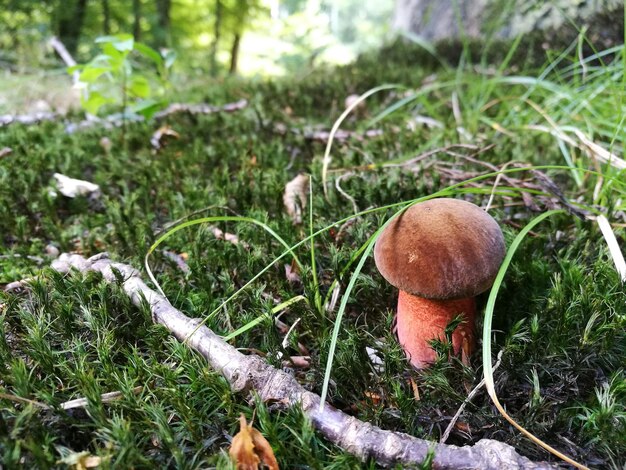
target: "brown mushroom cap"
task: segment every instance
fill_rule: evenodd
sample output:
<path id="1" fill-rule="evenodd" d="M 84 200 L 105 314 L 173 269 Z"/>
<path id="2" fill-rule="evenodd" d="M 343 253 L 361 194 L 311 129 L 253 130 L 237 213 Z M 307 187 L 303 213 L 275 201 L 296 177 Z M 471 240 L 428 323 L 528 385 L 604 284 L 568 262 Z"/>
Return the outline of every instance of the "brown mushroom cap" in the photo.
<path id="1" fill-rule="evenodd" d="M 496 221 L 482 209 L 471 203 L 457 199 L 441 198 L 427 201 L 413 205 L 393 220 L 377 239 L 374 251 L 376 265 L 383 276 L 392 285 L 411 294 L 434 299 L 454 299 L 472 297 L 486 290 L 491 286 L 505 255 L 505 247 L 502 232 Z"/>

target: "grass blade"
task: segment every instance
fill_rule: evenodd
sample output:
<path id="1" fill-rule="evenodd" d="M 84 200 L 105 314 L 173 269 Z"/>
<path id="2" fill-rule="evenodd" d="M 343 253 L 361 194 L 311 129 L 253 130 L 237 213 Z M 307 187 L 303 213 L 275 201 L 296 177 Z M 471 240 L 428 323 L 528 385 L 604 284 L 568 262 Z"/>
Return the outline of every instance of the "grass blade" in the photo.
<path id="1" fill-rule="evenodd" d="M 523 434 L 535 443 L 570 464 L 580 469 L 588 469 L 583 465 L 573 460 L 547 444 L 535 436 L 520 425 L 509 416 L 499 401 L 495 389 L 493 374 L 491 343 L 492 323 L 494 309 L 497 296 L 508 268 L 517 249 L 528 234 L 535 226 L 544 220 L 554 215 L 566 213 L 562 210 L 551 210 L 540 215 L 529 222 L 520 232 L 514 240 L 508 250 L 505 258 L 495 280 L 489 296 L 485 312 L 483 331 L 483 363 L 484 377 L 487 390 L 495 406 L 507 421 Z"/>
<path id="2" fill-rule="evenodd" d="M 328 199 L 327 181 L 328 168 L 331 160 L 330 153 L 334 139 L 334 137 L 340 126 L 345 119 L 350 113 L 356 107 L 370 96 L 380 91 L 398 88 L 400 85 L 386 84 L 371 89 L 361 95 L 349 105 L 335 122 L 332 127 L 329 136 L 323 159 L 322 176 L 322 184 L 325 197 Z"/>

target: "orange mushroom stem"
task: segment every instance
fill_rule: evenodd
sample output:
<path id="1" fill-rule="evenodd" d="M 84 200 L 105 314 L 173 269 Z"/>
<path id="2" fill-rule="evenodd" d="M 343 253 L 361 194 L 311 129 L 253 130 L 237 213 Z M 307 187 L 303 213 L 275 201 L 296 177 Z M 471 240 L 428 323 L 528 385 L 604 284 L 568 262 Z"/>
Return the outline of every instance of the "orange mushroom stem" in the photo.
<path id="1" fill-rule="evenodd" d="M 461 354 L 466 362 L 473 349 L 475 341 L 474 328 L 476 309 L 474 297 L 488 289 L 493 283 L 505 254 L 505 247 L 503 235 L 496 221 L 483 210 L 471 203 L 457 199 L 441 198 L 418 203 L 412 206 L 391 221 L 377 239 L 374 251 L 376 265 L 385 279 L 400 290 L 396 320 L 398 338 L 412 365 L 419 369 L 429 366 L 436 359 L 436 353 L 432 348 L 430 342 L 435 339 L 446 340 L 445 329 L 456 316 L 463 314 L 464 318 L 452 333 L 452 347 L 455 354 Z"/>
<path id="2" fill-rule="evenodd" d="M 460 355 L 466 362 L 475 347 L 475 325 L 476 307 L 475 298 L 471 297 L 462 299 L 444 300 L 429 299 L 414 295 L 401 290 L 398 299 L 396 323 L 398 339 L 413 366 L 418 369 L 426 368 L 436 360 L 436 352 L 432 348 L 431 341 L 435 339 L 445 340 L 445 328 L 459 315 L 463 315 L 463 321 L 452 331 L 452 347 L 455 355 Z"/>

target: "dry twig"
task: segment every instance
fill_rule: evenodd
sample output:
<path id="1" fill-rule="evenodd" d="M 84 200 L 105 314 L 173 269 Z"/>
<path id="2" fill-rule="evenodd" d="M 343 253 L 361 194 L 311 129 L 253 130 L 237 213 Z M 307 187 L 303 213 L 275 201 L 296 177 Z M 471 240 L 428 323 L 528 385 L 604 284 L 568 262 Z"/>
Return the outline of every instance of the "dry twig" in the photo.
<path id="1" fill-rule="evenodd" d="M 485 384 L 485 379 L 483 378 L 476 387 L 474 387 L 465 400 L 461 405 L 451 420 L 443 434 L 440 439 L 440 443 L 445 443 L 449 436 L 452 430 L 455 426 L 460 416 L 466 407 Z M 493 371 L 495 372 L 500 365 L 503 352 L 502 349 L 498 354 L 497 361 L 494 366 Z"/>
<path id="2" fill-rule="evenodd" d="M 513 447 L 497 441 L 484 439 L 472 446 L 460 447 L 430 442 L 397 432 L 386 431 L 359 420 L 329 406 L 320 411 L 320 397 L 302 387 L 293 376 L 276 369 L 255 356 L 245 356 L 227 343 L 205 326 L 198 327 L 200 320 L 189 318 L 170 305 L 166 299 L 148 287 L 141 279 L 138 271 L 130 266 L 112 261 L 103 253 L 87 259 L 79 255 L 63 254 L 52 264 L 53 269 L 65 273 L 73 269 L 84 273 L 90 271 L 100 272 L 106 281 L 111 283 L 118 282 L 118 273 L 124 281 L 122 287 L 135 305 L 142 305 L 145 301 L 150 307 L 154 321 L 163 325 L 178 339 L 185 342 L 203 356 L 214 369 L 222 374 L 235 392 L 247 393 L 254 392 L 264 401 L 284 406 L 300 406 L 317 430 L 333 443 L 364 460 L 373 459 L 384 465 L 422 463 L 431 450 L 434 454 L 433 468 L 441 469 L 548 469 L 554 467 L 546 463 L 536 463 L 516 453 Z"/>

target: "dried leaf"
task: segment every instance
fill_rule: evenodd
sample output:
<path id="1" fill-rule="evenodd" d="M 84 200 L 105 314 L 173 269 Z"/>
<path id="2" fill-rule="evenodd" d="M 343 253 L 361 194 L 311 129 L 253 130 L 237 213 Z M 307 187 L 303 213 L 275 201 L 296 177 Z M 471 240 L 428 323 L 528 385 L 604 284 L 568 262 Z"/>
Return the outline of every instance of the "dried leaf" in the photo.
<path id="1" fill-rule="evenodd" d="M 578 129 L 577 128 L 574 132 L 579 139 L 582 145 L 582 148 L 588 152 L 591 156 L 596 158 L 604 163 L 608 163 L 618 169 L 626 169 L 626 161 L 613 154 L 594 142 Z"/>
<path id="2" fill-rule="evenodd" d="M 103 150 L 105 154 L 109 154 L 111 150 L 112 146 L 112 141 L 107 137 L 105 136 L 100 139 L 99 144 Z"/>
<path id="3" fill-rule="evenodd" d="M 55 173 L 53 176 L 56 181 L 57 188 L 65 197 L 74 198 L 78 196 L 87 196 L 99 192 L 100 189 L 98 185 L 87 181 L 71 178 L 59 173 Z"/>
<path id="4" fill-rule="evenodd" d="M 248 243 L 240 241 L 237 235 L 228 232 L 224 232 L 220 229 L 216 227 L 210 227 L 209 230 L 211 230 L 214 235 L 217 239 L 224 240 L 234 245 L 240 245 L 244 248 L 249 250 L 250 246 Z"/>
<path id="5" fill-rule="evenodd" d="M 367 111 L 366 104 L 365 100 L 360 100 L 360 95 L 356 94 L 351 94 L 346 97 L 344 101 L 344 106 L 346 109 L 353 106 L 352 112 L 354 116 L 359 117 L 363 117 Z"/>
<path id="6" fill-rule="evenodd" d="M 310 366 L 310 356 L 290 356 L 288 360 L 282 361 L 282 367 L 289 367 L 297 369 L 308 369 Z"/>
<path id="7" fill-rule="evenodd" d="M 81 452 L 71 452 L 67 455 L 57 462 L 74 468 L 74 470 L 85 470 L 98 467 L 102 461 L 101 457 L 92 455 L 86 451 Z"/>
<path id="8" fill-rule="evenodd" d="M 418 385 L 417 384 L 413 378 L 410 378 L 409 380 L 413 393 L 414 397 L 416 401 L 420 401 L 422 399 L 421 398 Z"/>
<path id="9" fill-rule="evenodd" d="M 178 139 L 179 137 L 179 133 L 175 131 L 168 125 L 163 125 L 156 131 L 155 131 L 150 140 L 150 142 L 154 149 L 158 150 L 162 148 L 164 144 L 164 138 L 167 136 L 172 137 Z"/>
<path id="10" fill-rule="evenodd" d="M 471 433 L 471 429 L 468 423 L 462 421 L 458 421 L 460 422 L 455 423 L 455 428 L 460 431 L 466 434 L 470 434 Z"/>
<path id="11" fill-rule="evenodd" d="M 300 270 L 294 260 L 291 264 L 284 264 L 285 271 L 285 275 L 288 282 L 293 283 L 301 283 L 300 273 L 299 275 Z"/>
<path id="12" fill-rule="evenodd" d="M 86 468 L 93 468 L 98 467 L 101 463 L 101 457 L 97 456 L 90 455 L 82 460 L 82 465 Z"/>
<path id="13" fill-rule="evenodd" d="M 541 210 L 537 205 L 534 200 L 532 196 L 527 192 L 523 192 L 521 193 L 523 202 L 525 206 L 526 207 L 532 211 L 536 212 L 540 212 Z"/>
<path id="14" fill-rule="evenodd" d="M 367 391 L 364 393 L 366 398 L 370 400 L 372 404 L 376 406 L 380 404 L 382 400 L 382 396 L 379 393 L 370 391 Z"/>
<path id="15" fill-rule="evenodd" d="M 179 254 L 175 252 L 168 250 L 163 250 L 163 254 L 169 259 L 176 264 L 176 266 L 185 274 L 190 274 L 190 269 L 186 261 L 186 256 L 183 256 L 183 254 Z"/>
<path id="16" fill-rule="evenodd" d="M 407 123 L 407 128 L 413 131 L 418 130 L 418 126 L 424 126 L 430 129 L 442 129 L 445 127 L 442 122 L 428 116 L 416 115 Z"/>
<path id="17" fill-rule="evenodd" d="M 366 346 L 366 352 L 373 366 L 373 369 L 378 373 L 382 373 L 384 370 L 384 362 L 379 354 L 381 353 L 377 349 Z"/>
<path id="18" fill-rule="evenodd" d="M 234 436 L 229 450 L 229 454 L 236 464 L 238 470 L 258 470 L 260 463 L 271 470 L 278 470 L 279 468 L 272 449 L 268 441 L 264 438 L 260 432 L 247 423 L 243 413 L 240 417 L 240 431 Z"/>
<path id="19" fill-rule="evenodd" d="M 596 220 L 608 246 L 609 252 L 614 262 L 615 267 L 623 283 L 626 282 L 626 262 L 621 251 L 613 230 L 608 220 L 604 215 L 599 215 Z"/>
<path id="20" fill-rule="evenodd" d="M 12 149 L 9 147 L 2 147 L 4 148 L 0 148 L 0 158 L 7 156 L 12 153 Z"/>
<path id="21" fill-rule="evenodd" d="M 286 210 L 295 225 L 302 223 L 302 211 L 307 207 L 307 198 L 309 187 L 309 177 L 303 174 L 299 174 L 286 185 L 283 197 L 283 202 Z"/>
<path id="22" fill-rule="evenodd" d="M 259 431 L 255 429 L 250 426 L 253 441 L 255 450 L 259 457 L 262 464 L 270 470 L 279 470 L 278 462 L 275 457 L 272 449 L 269 443 L 265 438 Z"/>
<path id="23" fill-rule="evenodd" d="M 234 436 L 229 450 L 229 454 L 236 464 L 238 470 L 257 470 L 260 462 L 260 458 L 255 452 L 254 446 L 250 430 L 252 428 L 246 424 L 245 416 L 242 414 L 240 418 L 240 432 Z"/>

